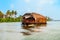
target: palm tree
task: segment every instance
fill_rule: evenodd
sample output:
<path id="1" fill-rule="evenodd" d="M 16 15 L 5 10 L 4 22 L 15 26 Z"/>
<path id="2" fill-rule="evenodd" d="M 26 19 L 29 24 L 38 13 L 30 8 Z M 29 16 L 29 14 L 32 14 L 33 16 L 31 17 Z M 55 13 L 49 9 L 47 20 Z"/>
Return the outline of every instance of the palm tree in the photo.
<path id="1" fill-rule="evenodd" d="M 4 14 L 0 11 L 0 18 L 3 18 Z"/>
<path id="2" fill-rule="evenodd" d="M 15 13 L 15 17 L 16 19 L 17 12 L 16 10 Z"/>
<path id="3" fill-rule="evenodd" d="M 17 11 L 12 10 L 11 13 L 9 9 L 6 13 L 7 17 L 16 18 L 17 12 Z"/>
<path id="4" fill-rule="evenodd" d="M 12 17 L 14 18 L 15 16 L 15 11 L 13 10 L 12 9 L 11 16 Z"/>
<path id="5" fill-rule="evenodd" d="M 12 16 L 11 15 L 11 14 L 10 10 L 7 10 L 6 15 L 8 17 Z"/>
<path id="6" fill-rule="evenodd" d="M 17 12 L 17 11 L 12 10 L 11 14 L 13 14 L 11 16 L 15 18 L 16 18 Z"/>

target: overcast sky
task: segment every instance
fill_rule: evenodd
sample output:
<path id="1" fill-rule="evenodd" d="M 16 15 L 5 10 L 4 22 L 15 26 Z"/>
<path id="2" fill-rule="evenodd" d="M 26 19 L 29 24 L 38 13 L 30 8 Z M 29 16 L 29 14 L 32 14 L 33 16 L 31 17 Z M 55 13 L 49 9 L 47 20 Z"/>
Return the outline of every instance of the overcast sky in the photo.
<path id="1" fill-rule="evenodd" d="M 4 12 L 5 14 L 7 10 L 17 10 L 18 11 L 18 15 L 22 15 L 27 12 L 36 12 L 41 14 L 45 16 L 48 16 L 54 19 L 59 20 L 60 20 L 60 0 L 0 0 L 0 10 Z"/>

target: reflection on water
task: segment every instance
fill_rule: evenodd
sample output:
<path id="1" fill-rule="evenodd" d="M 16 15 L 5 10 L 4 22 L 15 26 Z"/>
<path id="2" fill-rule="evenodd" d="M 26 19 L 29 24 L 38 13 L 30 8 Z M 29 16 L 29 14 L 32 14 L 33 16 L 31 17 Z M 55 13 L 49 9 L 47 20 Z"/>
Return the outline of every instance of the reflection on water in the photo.
<path id="1" fill-rule="evenodd" d="M 25 35 L 31 35 L 32 32 L 38 32 L 43 31 L 41 29 L 46 27 L 46 24 L 36 24 L 33 26 L 22 26 L 23 29 L 28 30 L 24 32 L 20 32 L 23 33 Z"/>
<path id="2" fill-rule="evenodd" d="M 32 27 L 22 27 L 20 22 L 12 23 L 0 23 L 0 40 L 60 40 L 60 21 L 55 21 L 57 22 L 53 21 L 49 21 L 51 22 L 47 22 L 46 26 L 45 24 L 38 24 L 40 25 L 36 24 L 36 26 Z"/>

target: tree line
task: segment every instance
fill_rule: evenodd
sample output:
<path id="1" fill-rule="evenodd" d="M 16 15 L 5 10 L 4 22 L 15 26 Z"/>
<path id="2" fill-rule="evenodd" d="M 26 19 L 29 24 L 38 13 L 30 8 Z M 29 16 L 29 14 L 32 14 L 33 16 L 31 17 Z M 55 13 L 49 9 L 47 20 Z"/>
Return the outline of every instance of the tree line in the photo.
<path id="1" fill-rule="evenodd" d="M 47 21 L 53 21 L 53 19 L 49 17 L 46 16 Z"/>
<path id="2" fill-rule="evenodd" d="M 7 10 L 8 11 L 4 14 L 1 10 L 0 13 L 0 22 L 20 22 L 21 20 L 22 15 L 21 17 L 21 15 L 17 17 L 17 13 L 18 15 L 17 11 L 11 10 L 13 11 Z"/>
<path id="3" fill-rule="evenodd" d="M 0 12 L 0 22 L 20 22 L 22 19 L 22 15 L 21 15 L 17 17 L 18 12 L 13 10 L 12 11 L 8 10 L 7 11 L 5 14 L 1 11 Z M 48 21 L 52 21 L 52 19 L 51 18 L 46 16 L 47 20 Z"/>
<path id="4" fill-rule="evenodd" d="M 8 11 L 4 14 L 1 10 L 0 13 L 0 18 L 3 18 L 4 16 L 7 17 L 11 17 L 15 15 L 16 18 L 17 12 L 18 11 L 11 10 L 13 11 L 7 10 Z"/>

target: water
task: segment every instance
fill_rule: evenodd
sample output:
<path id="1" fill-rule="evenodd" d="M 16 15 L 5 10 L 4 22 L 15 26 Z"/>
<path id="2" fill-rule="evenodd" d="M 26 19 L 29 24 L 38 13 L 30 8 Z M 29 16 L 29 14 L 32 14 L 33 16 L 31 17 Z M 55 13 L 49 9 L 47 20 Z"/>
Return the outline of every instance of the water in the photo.
<path id="1" fill-rule="evenodd" d="M 44 25 L 40 26 L 40 29 L 39 28 L 35 29 L 31 28 L 34 30 L 35 30 L 35 31 L 35 32 L 32 31 L 31 33 L 31 30 L 22 29 L 21 24 L 22 23 L 18 22 L 13 23 L 15 22 L 11 23 L 0 23 L 0 40 L 60 40 L 60 21 L 51 21 L 46 23 L 48 24 L 46 25 L 42 26 Z M 24 31 L 25 32 L 29 34 L 30 33 L 32 35 L 23 35 Z M 36 30 L 39 30 L 39 32 L 36 31 Z"/>

